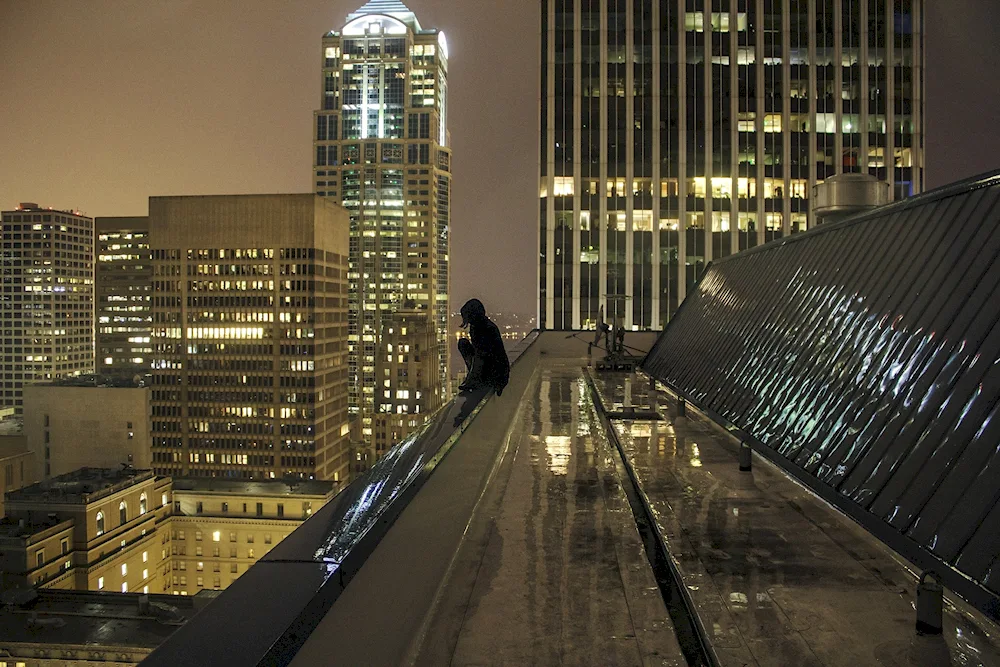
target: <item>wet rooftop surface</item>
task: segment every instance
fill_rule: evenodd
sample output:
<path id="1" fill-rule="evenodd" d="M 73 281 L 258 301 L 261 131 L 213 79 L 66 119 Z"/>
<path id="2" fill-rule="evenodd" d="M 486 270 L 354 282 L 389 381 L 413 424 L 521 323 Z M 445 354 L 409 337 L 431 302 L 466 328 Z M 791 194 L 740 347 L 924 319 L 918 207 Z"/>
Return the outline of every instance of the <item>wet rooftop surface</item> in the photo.
<path id="1" fill-rule="evenodd" d="M 717 656 L 721 665 L 928 665 L 1000 665 L 995 626 L 947 604 L 944 636 L 923 638 L 914 632 L 915 576 L 897 558 L 868 533 L 756 455 L 752 472 L 739 472 L 737 441 L 689 408 L 686 417 L 678 417 L 675 404 L 665 392 L 649 392 L 648 377 L 620 375 L 594 375 L 606 409 L 613 412 L 627 405 L 657 408 L 665 421 L 614 421 L 619 441 Z"/>
<path id="2" fill-rule="evenodd" d="M 539 367 L 522 400 L 510 439 L 510 464 L 493 479 L 495 511 L 482 511 L 475 520 L 486 525 L 485 542 L 465 543 L 457 560 L 467 565 L 450 577 L 416 663 L 430 665 L 535 664 L 686 665 L 645 553 L 613 459 L 615 455 L 596 413 L 580 362 L 547 362 Z"/>

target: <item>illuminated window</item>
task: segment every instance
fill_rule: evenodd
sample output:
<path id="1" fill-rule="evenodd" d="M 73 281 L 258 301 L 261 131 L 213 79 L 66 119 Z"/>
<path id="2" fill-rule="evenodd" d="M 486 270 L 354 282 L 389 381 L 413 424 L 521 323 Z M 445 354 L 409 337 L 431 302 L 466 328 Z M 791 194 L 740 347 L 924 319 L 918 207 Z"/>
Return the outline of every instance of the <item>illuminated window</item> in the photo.
<path id="1" fill-rule="evenodd" d="M 121 575 L 123 576 L 127 576 L 127 565 L 128 564 L 124 563 L 121 566 Z"/>
<path id="2" fill-rule="evenodd" d="M 139 506 L 139 511 L 140 515 L 146 514 L 147 508 L 147 496 L 145 492 L 140 495 Z"/>
<path id="3" fill-rule="evenodd" d="M 128 591 L 128 586 L 127 582 L 123 582 L 121 588 L 121 592 L 123 593 L 127 593 Z"/>
<path id="4" fill-rule="evenodd" d="M 119 506 L 120 520 L 120 524 L 124 525 L 123 524 L 127 523 L 127 505 L 125 501 L 121 501 Z"/>
<path id="5" fill-rule="evenodd" d="M 102 511 L 98 511 L 96 518 L 97 534 L 98 536 L 102 535 L 105 531 L 104 519 L 104 515 Z"/>
<path id="6" fill-rule="evenodd" d="M 144 551 L 142 554 L 142 562 L 148 562 L 148 552 Z"/>
<path id="7" fill-rule="evenodd" d="M 104 577 L 99 577 L 98 580 L 98 590 L 103 590 L 104 588 Z"/>

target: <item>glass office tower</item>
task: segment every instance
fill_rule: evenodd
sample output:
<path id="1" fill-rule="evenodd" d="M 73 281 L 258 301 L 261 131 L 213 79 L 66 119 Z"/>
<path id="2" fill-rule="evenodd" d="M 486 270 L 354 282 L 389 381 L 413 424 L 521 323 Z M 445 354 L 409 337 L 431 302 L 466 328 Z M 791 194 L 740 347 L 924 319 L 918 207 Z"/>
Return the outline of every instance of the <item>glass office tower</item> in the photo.
<path id="1" fill-rule="evenodd" d="M 104 217 L 95 219 L 97 260 L 95 267 L 96 315 L 96 368 L 99 373 L 122 375 L 147 374 L 151 366 L 151 300 L 152 266 L 149 245 L 149 232 L 148 217 Z"/>
<path id="2" fill-rule="evenodd" d="M 447 44 L 441 31 L 422 28 L 411 10 L 397 0 L 373 0 L 348 16 L 346 26 L 323 37 L 321 100 L 314 119 L 314 191 L 344 206 L 351 213 L 350 268 L 350 411 L 357 428 L 351 437 L 368 448 L 374 448 L 373 416 L 377 414 L 403 414 L 412 409 L 412 401 L 397 398 L 388 358 L 391 354 L 381 336 L 385 320 L 411 300 L 438 332 L 436 379 L 421 412 L 442 401 L 448 378 L 448 267 L 451 181 L 449 137 L 447 127 Z"/>
<path id="3" fill-rule="evenodd" d="M 628 330 L 661 329 L 711 260 L 807 229 L 815 223 L 809 203 L 813 185 L 835 174 L 862 172 L 888 182 L 896 200 L 923 190 L 922 0 L 541 0 L 540 218 L 539 237 L 539 323 L 549 329 L 593 329 L 603 305 L 608 320 L 617 313 Z"/>

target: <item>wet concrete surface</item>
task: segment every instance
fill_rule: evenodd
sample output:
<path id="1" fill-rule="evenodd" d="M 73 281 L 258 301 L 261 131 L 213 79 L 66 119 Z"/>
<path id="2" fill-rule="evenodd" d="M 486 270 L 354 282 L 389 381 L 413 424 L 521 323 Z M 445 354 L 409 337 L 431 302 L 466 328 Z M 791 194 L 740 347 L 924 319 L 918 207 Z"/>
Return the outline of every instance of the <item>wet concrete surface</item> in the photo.
<path id="1" fill-rule="evenodd" d="M 613 421 L 628 463 L 632 467 L 713 647 L 722 665 L 816 665 L 831 666 L 880 665 L 895 666 L 1000 665 L 995 624 L 965 609 L 947 607 L 944 636 L 920 637 L 914 632 L 915 579 L 905 566 L 871 535 L 755 455 L 752 473 L 738 471 L 738 443 L 689 407 L 687 418 L 677 416 L 673 400 L 664 392 L 650 390 L 649 379 L 641 375 L 594 374 L 605 411 L 614 412 L 630 405 L 658 410 L 666 421 Z"/>
<path id="2" fill-rule="evenodd" d="M 414 663 L 432 665 L 652 665 L 675 666 L 686 665 L 642 545 L 612 457 L 616 456 L 593 407 L 580 362 L 547 361 L 540 365 L 524 397 L 510 437 L 509 461 L 490 484 L 494 497 L 486 498 L 469 528 L 470 537 L 457 553 L 453 574 L 445 584 Z"/>

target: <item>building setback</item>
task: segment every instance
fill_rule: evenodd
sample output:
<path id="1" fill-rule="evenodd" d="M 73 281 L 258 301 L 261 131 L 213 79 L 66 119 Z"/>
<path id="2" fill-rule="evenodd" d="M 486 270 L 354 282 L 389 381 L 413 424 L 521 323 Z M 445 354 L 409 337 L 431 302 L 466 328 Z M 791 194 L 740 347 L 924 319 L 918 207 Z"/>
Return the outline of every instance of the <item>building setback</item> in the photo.
<path id="1" fill-rule="evenodd" d="M 888 182 L 896 200 L 923 190 L 923 0 L 638 0 L 541 0 L 541 87 L 539 321 L 543 329 L 593 329 L 603 306 L 608 320 L 617 313 L 627 329 L 661 329 L 710 261 L 803 230 L 815 223 L 809 200 L 814 184 L 836 174 L 863 172 Z"/>
<path id="2" fill-rule="evenodd" d="M 0 212 L 2 231 L 2 248 L 0 254 L 0 273 L 3 279 L 0 295 L 0 379 L 2 383 L 2 406 L 13 406 L 17 415 L 22 413 L 22 389 L 24 385 L 94 372 L 93 310 L 94 306 L 94 224 L 92 219 L 75 212 L 39 208 L 37 204 L 24 203 L 17 210 Z"/>
<path id="3" fill-rule="evenodd" d="M 148 217 L 100 217 L 95 219 L 97 254 L 95 270 L 96 316 L 96 372 L 131 375 L 148 373 L 151 361 L 150 324 L 150 308 L 152 269 L 148 238 L 149 232 Z"/>
<path id="4" fill-rule="evenodd" d="M 442 401 L 447 388 L 449 350 L 447 343 L 451 161 L 447 116 L 447 44 L 439 30 L 421 28 L 414 13 L 397 0 L 373 0 L 348 16 L 346 25 L 338 32 L 330 31 L 322 39 L 322 86 L 320 104 L 314 119 L 314 160 L 315 192 L 345 206 L 351 213 L 350 334 L 350 408 L 357 425 L 355 439 L 373 450 L 373 416 L 411 409 L 412 402 L 384 394 L 384 373 L 379 361 L 387 356 L 386 344 L 381 338 L 383 319 L 410 300 L 431 319 L 438 338 L 436 380 L 428 390 L 421 412 L 428 413 L 429 404 Z"/>
<path id="5" fill-rule="evenodd" d="M 347 284 L 348 214 L 343 208 L 313 194 L 158 197 L 150 198 L 150 246 L 154 264 L 152 317 L 153 377 L 151 408 L 153 468 L 160 475 L 262 479 L 289 477 L 347 480 L 349 473 L 347 393 Z"/>

